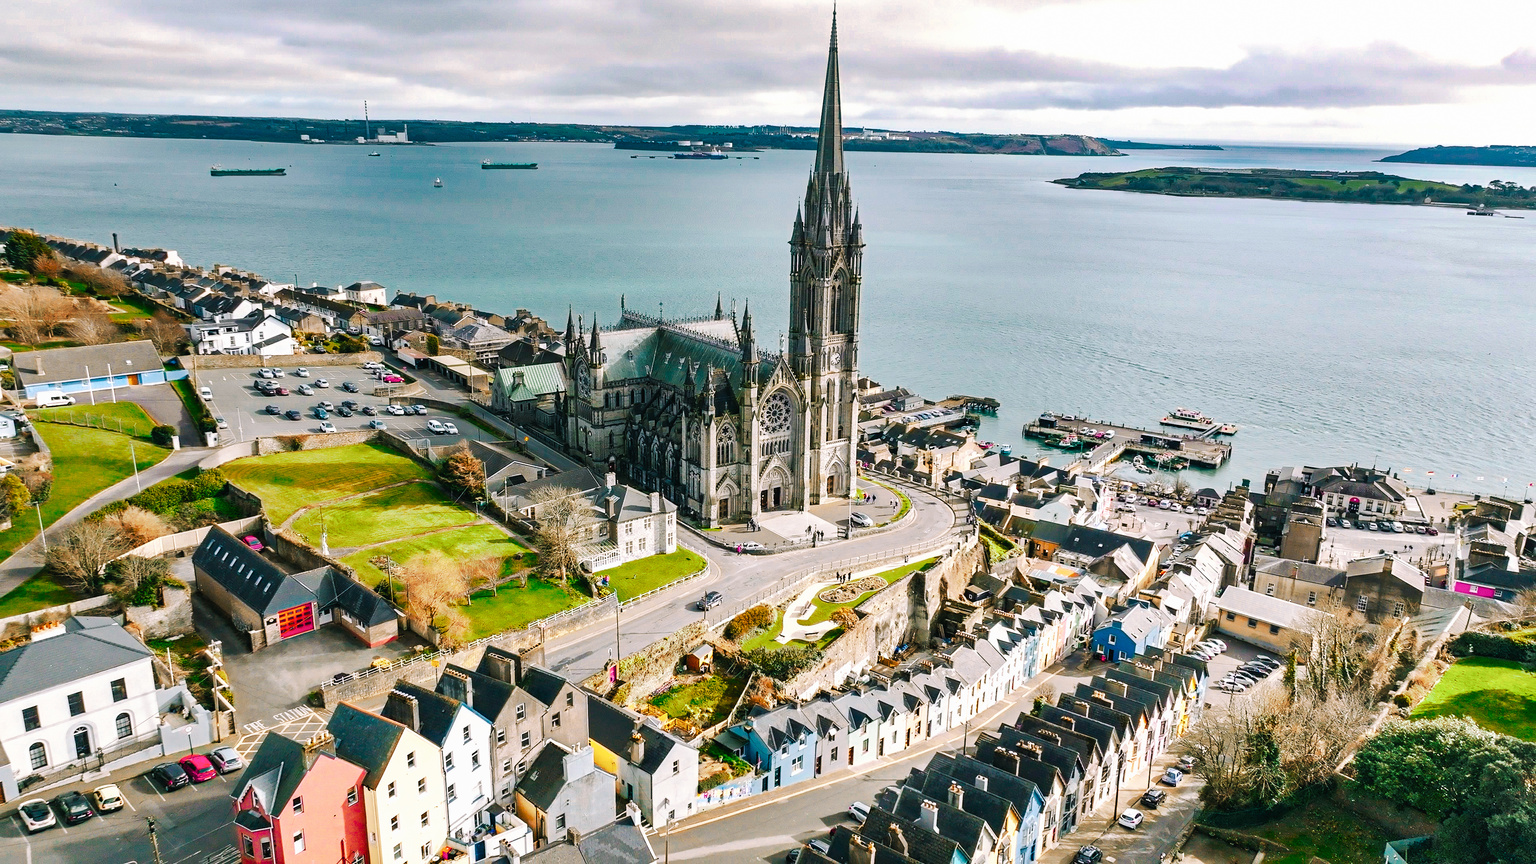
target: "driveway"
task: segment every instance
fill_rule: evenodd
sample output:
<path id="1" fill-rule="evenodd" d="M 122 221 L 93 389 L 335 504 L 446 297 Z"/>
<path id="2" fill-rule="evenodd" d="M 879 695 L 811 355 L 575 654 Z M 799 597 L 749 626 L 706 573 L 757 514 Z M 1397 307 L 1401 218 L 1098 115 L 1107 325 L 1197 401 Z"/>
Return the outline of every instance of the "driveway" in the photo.
<path id="1" fill-rule="evenodd" d="M 177 426 L 180 443 L 184 447 L 199 447 L 203 445 L 204 439 L 180 398 L 170 384 L 159 384 L 118 389 L 115 394 L 117 401 L 130 401 L 140 406 L 160 424 Z M 112 393 L 103 394 L 98 392 L 96 396 L 98 401 L 104 401 L 102 397 L 112 398 Z M 82 398 L 77 395 L 77 402 Z"/>

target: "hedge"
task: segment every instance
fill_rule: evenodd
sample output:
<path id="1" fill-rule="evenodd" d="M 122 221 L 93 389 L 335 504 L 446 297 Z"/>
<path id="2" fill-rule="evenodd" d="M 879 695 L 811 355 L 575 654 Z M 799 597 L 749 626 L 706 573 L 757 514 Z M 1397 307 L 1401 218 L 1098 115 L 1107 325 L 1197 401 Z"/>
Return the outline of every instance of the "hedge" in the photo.
<path id="1" fill-rule="evenodd" d="M 90 514 L 88 520 L 95 521 L 120 512 L 131 505 L 161 515 L 170 515 L 183 505 L 215 497 L 223 491 L 226 481 L 221 472 L 215 469 L 200 472 L 197 476 L 189 480 L 173 478 L 154 485 L 127 499 L 109 503 Z"/>
<path id="2" fill-rule="evenodd" d="M 723 636 L 728 639 L 735 641 L 748 634 L 758 629 L 771 626 L 776 618 L 773 608 L 766 605 L 758 605 L 749 608 L 736 616 L 726 625 Z"/>
<path id="3" fill-rule="evenodd" d="M 1454 657 L 1463 657 L 1471 655 L 1522 662 L 1528 662 L 1536 658 L 1536 644 L 1526 638 L 1472 631 L 1458 635 L 1448 643 L 1447 649 Z"/>

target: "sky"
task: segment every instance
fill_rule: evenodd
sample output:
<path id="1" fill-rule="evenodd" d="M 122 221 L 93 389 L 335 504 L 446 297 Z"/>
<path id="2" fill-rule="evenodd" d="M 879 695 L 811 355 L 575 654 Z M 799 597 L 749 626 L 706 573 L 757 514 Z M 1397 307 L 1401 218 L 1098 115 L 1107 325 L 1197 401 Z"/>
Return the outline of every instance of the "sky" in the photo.
<path id="1" fill-rule="evenodd" d="M 767 0 L 54 0 L 12 6 L 0 31 L 0 109 L 328 117 L 360 117 L 365 98 L 374 117 L 665 125 L 677 123 L 815 123 L 831 3 Z M 845 125 L 895 129 L 1084 134 L 1157 140 L 1396 144 L 1536 144 L 1536 3 L 1526 0 L 902 0 L 844 0 L 838 10 Z"/>

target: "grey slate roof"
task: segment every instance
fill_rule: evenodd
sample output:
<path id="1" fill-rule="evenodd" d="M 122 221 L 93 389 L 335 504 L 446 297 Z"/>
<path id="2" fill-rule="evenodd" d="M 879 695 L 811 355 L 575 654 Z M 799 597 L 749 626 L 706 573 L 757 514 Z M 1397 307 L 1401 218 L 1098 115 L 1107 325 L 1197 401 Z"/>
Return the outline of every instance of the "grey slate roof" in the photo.
<path id="1" fill-rule="evenodd" d="M 401 679 L 388 695 L 380 714 L 409 728 L 440 747 L 447 742 L 462 703 L 455 699 Z M 416 717 L 419 717 L 419 728 L 413 728 L 414 719 L 409 700 L 414 698 L 417 704 Z"/>
<path id="2" fill-rule="evenodd" d="M 367 772 L 364 782 L 370 788 L 376 789 L 379 781 L 405 731 L 405 726 L 362 710 L 344 702 L 335 710 L 326 728 L 336 740 L 334 744 L 337 755 L 361 767 Z"/>
<path id="3" fill-rule="evenodd" d="M 518 682 L 518 686 L 546 706 L 553 706 L 560 692 L 568 682 L 565 678 L 555 673 L 537 666 L 524 666 L 522 679 Z"/>
<path id="4" fill-rule="evenodd" d="M 436 684 L 436 691 L 455 698 L 462 698 L 457 691 L 457 686 L 453 679 L 454 674 L 461 675 L 470 681 L 469 706 L 483 717 L 494 721 L 500 714 L 514 691 L 513 685 L 487 675 L 449 663 Z"/>
<path id="5" fill-rule="evenodd" d="M 262 808 L 268 813 L 279 813 L 285 807 L 305 775 L 309 761 L 302 744 L 274 731 L 265 737 L 235 786 L 234 800 L 238 802 L 243 798 L 247 789 L 254 788 L 262 804 Z"/>
<path id="6" fill-rule="evenodd" d="M 0 704 L 121 667 L 150 656 L 152 652 L 113 620 L 99 617 L 71 617 L 64 622 L 65 632 L 59 635 L 38 639 L 0 654 Z"/>
<path id="7" fill-rule="evenodd" d="M 675 747 L 687 747 L 681 740 L 643 720 L 640 716 L 604 699 L 594 696 L 588 698 L 588 721 L 590 738 L 623 760 L 628 760 L 631 736 L 638 731 L 644 742 L 643 760 L 636 768 L 649 776 L 656 774 Z"/>
<path id="8" fill-rule="evenodd" d="M 582 835 L 574 845 L 567 838 L 550 843 L 524 856 L 521 860 L 541 864 L 653 864 L 657 859 L 644 830 L 621 818 L 613 823 Z"/>
<path id="9" fill-rule="evenodd" d="M 564 772 L 564 757 L 570 752 L 552 739 L 546 739 L 517 787 L 518 794 L 527 799 L 542 811 L 547 811 L 567 782 Z"/>
<path id="10" fill-rule="evenodd" d="M 913 822 L 876 807 L 871 810 L 865 822 L 859 829 L 860 835 L 872 838 L 880 842 L 885 842 L 892 824 L 899 826 L 908 844 L 908 856 L 925 864 L 951 864 L 955 853 L 961 847 L 957 842 L 921 828 Z"/>
<path id="11" fill-rule="evenodd" d="M 389 602 L 344 574 L 328 566 L 288 575 L 270 558 L 249 548 L 246 544 L 218 526 L 213 526 L 195 552 L 192 563 L 258 614 L 264 616 L 314 601 L 322 612 L 338 606 L 369 627 L 395 620 L 396 612 Z"/>
<path id="12" fill-rule="evenodd" d="M 977 816 L 951 806 L 947 802 L 946 797 L 935 797 L 924 794 L 922 790 L 911 787 L 903 787 L 898 797 L 894 812 L 897 817 L 916 822 L 920 819 L 923 801 L 932 799 L 937 805 L 938 814 L 937 825 L 939 835 L 960 845 L 968 858 L 974 858 L 990 830 L 984 820 Z"/>

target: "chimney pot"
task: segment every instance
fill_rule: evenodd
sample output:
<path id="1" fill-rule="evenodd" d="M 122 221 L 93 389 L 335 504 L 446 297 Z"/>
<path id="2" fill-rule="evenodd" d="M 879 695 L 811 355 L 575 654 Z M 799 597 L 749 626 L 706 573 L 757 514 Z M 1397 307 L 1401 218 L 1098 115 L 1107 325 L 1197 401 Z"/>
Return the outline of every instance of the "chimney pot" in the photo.
<path id="1" fill-rule="evenodd" d="M 948 789 L 948 802 L 950 806 L 956 809 L 963 809 L 964 791 L 958 783 L 951 783 Z"/>
<path id="2" fill-rule="evenodd" d="M 908 843 L 900 826 L 893 821 L 888 827 L 888 845 L 902 855 L 907 857 L 909 850 Z"/>
<path id="3" fill-rule="evenodd" d="M 929 800 L 925 800 L 921 802 L 918 820 L 918 825 L 933 834 L 938 834 L 938 804 Z"/>

